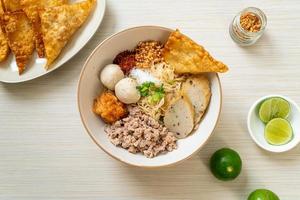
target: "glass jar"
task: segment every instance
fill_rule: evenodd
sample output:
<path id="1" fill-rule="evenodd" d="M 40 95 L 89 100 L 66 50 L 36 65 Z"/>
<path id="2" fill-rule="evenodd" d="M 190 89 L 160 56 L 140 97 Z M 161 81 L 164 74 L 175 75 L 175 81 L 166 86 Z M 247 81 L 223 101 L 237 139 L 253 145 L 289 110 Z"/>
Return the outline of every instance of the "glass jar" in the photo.
<path id="1" fill-rule="evenodd" d="M 238 44 L 242 46 L 249 46 L 255 43 L 263 34 L 267 24 L 267 19 L 264 13 L 260 9 L 253 7 L 249 7 L 243 10 L 235 16 L 231 24 L 230 25 L 229 30 L 231 38 Z M 255 32 L 248 31 L 246 30 L 241 26 L 240 19 L 242 15 L 247 14 L 245 13 L 250 13 L 256 15 L 260 21 L 261 25 L 259 31 Z"/>

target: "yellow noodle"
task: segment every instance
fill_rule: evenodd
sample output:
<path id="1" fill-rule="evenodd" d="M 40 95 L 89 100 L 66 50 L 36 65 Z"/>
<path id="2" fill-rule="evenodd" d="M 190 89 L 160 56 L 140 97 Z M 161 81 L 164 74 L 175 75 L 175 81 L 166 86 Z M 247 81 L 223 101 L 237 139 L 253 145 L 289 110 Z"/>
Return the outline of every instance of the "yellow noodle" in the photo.
<path id="1" fill-rule="evenodd" d="M 171 66 L 163 62 L 164 63 L 159 63 L 155 65 L 152 65 L 149 71 L 153 76 L 160 80 L 163 85 L 164 90 L 165 92 L 165 96 L 170 95 L 177 96 L 181 87 L 181 83 L 185 80 L 185 76 L 179 76 L 174 73 L 174 68 Z M 157 120 L 158 120 L 163 116 L 164 116 L 165 109 L 163 106 L 167 103 L 165 98 L 164 98 L 156 105 L 150 104 L 147 98 L 148 97 L 143 97 L 138 103 L 138 105 L 144 113 L 148 114 L 148 115 Z"/>

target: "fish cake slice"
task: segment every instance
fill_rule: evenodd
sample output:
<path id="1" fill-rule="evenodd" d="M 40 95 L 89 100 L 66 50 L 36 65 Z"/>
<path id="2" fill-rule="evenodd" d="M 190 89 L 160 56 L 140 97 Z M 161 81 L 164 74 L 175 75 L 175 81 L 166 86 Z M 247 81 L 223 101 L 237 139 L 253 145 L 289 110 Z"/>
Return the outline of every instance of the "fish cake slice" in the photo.
<path id="1" fill-rule="evenodd" d="M 191 104 L 186 97 L 182 96 L 181 97 L 174 101 L 169 107 L 166 111 L 163 120 L 164 120 L 164 124 L 170 131 L 174 132 L 176 137 L 179 138 L 184 138 L 188 136 L 192 131 L 194 127 L 194 110 Z"/>
<path id="2" fill-rule="evenodd" d="M 41 23 L 40 18 L 38 13 L 39 9 L 47 7 L 60 6 L 66 4 L 67 4 L 67 0 L 20 0 L 20 5 L 22 6 L 23 10 L 26 14 L 32 24 L 33 29 L 35 36 L 35 46 L 39 57 L 41 58 L 45 57 L 45 51 L 44 44 L 42 39 L 42 35 L 40 27 L 41 27 Z"/>
<path id="3" fill-rule="evenodd" d="M 26 65 L 29 61 L 32 56 L 34 49 L 34 35 L 31 24 L 30 23 L 26 15 L 23 11 L 17 11 L 13 12 L 8 12 L 4 14 L 4 25 L 8 40 L 8 43 L 11 50 L 15 56 L 17 65 L 18 66 L 19 74 L 22 74 L 26 67 Z"/>
<path id="4" fill-rule="evenodd" d="M 190 77 L 182 84 L 181 93 L 188 98 L 194 109 L 195 113 L 194 120 L 195 124 L 199 123 L 209 104 L 211 95 L 211 92 L 209 80 L 203 75 L 195 75 Z"/>
<path id="5" fill-rule="evenodd" d="M 95 4 L 95 0 L 88 0 L 83 2 L 55 7 L 51 7 L 43 9 L 39 13 L 41 20 L 41 26 L 43 41 L 44 42 L 47 61 L 46 69 L 49 69 L 50 65 L 54 62 L 61 52 L 64 47 L 71 38 L 73 34 L 77 31 L 86 20 Z"/>

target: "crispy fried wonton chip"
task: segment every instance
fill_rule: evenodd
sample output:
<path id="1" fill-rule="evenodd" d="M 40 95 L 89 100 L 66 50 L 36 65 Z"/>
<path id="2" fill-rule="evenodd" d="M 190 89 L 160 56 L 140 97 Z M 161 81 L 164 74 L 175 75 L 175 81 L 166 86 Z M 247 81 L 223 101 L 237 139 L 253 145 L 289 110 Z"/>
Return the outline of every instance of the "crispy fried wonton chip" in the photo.
<path id="1" fill-rule="evenodd" d="M 4 14 L 4 5 L 2 5 L 2 0 L 0 0 L 0 16 L 1 18 L 0 19 L 2 19 L 2 15 Z M 0 20 L 0 22 L 1 22 L 1 21 Z"/>
<path id="2" fill-rule="evenodd" d="M 21 11 L 16 11 L 14 12 L 9 12 L 5 13 L 4 18 L 4 25 L 8 40 L 8 43 L 10 48 L 15 56 L 17 65 L 19 70 L 19 74 L 20 74 L 25 70 L 26 66 L 26 65 L 32 56 L 34 48 L 34 35 L 31 24 L 30 23 L 25 13 Z"/>
<path id="3" fill-rule="evenodd" d="M 224 64 L 216 60 L 202 47 L 186 36 L 182 34 L 177 30 L 172 32 L 164 48 L 163 54 L 165 61 L 171 65 L 175 68 L 175 73 L 180 74 L 188 73 L 193 74 L 197 74 L 205 72 L 224 72 L 228 71 L 228 67 Z"/>
<path id="4" fill-rule="evenodd" d="M 22 8 L 20 4 L 20 0 L 3 0 L 3 4 L 4 4 L 5 11 L 13 12 L 14 11 L 21 10 Z"/>
<path id="5" fill-rule="evenodd" d="M 39 9 L 47 7 L 59 6 L 63 5 L 67 3 L 67 0 L 20 0 L 20 3 L 24 11 L 32 24 L 35 36 L 35 44 L 37 52 L 39 57 L 45 57 L 45 51 L 40 28 L 41 26 L 40 18 L 38 12 Z"/>
<path id="6" fill-rule="evenodd" d="M 9 55 L 10 49 L 9 50 L 8 42 L 6 36 L 0 27 L 0 62 L 4 61 L 7 57 Z"/>
<path id="7" fill-rule="evenodd" d="M 2 23 L 3 23 L 2 21 L 4 12 L 3 7 L 1 0 L 0 1 L 0 26 L 1 24 L 0 29 L 0 62 L 4 61 L 7 57 L 9 54 L 10 50 L 8 44 L 7 38 L 5 34 L 3 29 L 2 28 Z"/>
<path id="8" fill-rule="evenodd" d="M 39 12 L 41 20 L 41 27 L 43 40 L 45 47 L 47 62 L 46 68 L 48 69 L 49 67 L 59 55 L 62 50 L 72 36 L 80 27 L 85 21 L 89 15 L 91 11 L 94 6 L 95 2 L 94 0 L 88 0 L 83 2 L 67 5 L 46 8 Z"/>

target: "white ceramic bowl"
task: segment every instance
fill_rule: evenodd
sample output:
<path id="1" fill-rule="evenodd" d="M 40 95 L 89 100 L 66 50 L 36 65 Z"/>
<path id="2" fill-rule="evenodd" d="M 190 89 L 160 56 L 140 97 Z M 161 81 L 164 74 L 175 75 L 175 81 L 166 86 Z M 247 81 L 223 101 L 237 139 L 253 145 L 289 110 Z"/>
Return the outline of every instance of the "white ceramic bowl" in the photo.
<path id="1" fill-rule="evenodd" d="M 248 115 L 247 124 L 250 135 L 257 145 L 266 150 L 272 152 L 278 153 L 287 151 L 293 148 L 299 144 L 300 140 L 300 132 L 299 134 L 300 126 L 300 109 L 299 107 L 294 101 L 287 97 L 280 95 L 269 95 L 261 98 L 256 101 L 252 106 L 249 111 Z M 269 144 L 266 140 L 264 136 L 264 134 L 265 124 L 260 120 L 258 112 L 259 112 L 260 105 L 261 105 L 263 101 L 272 97 L 280 97 L 286 100 L 290 103 L 291 111 L 290 115 L 289 115 L 287 120 L 290 122 L 293 129 L 293 137 L 291 141 L 286 144 L 282 145 L 277 145 L 279 146 Z"/>
<path id="2" fill-rule="evenodd" d="M 206 113 L 202 120 L 198 129 L 188 137 L 178 141 L 178 149 L 158 156 L 150 159 L 140 154 L 132 154 L 121 148 L 114 146 L 109 140 L 104 130 L 104 122 L 92 112 L 92 107 L 94 98 L 99 95 L 104 88 L 99 79 L 99 73 L 104 65 L 111 63 L 116 55 L 122 51 L 132 49 L 137 45 L 139 41 L 150 40 L 158 40 L 164 43 L 167 39 L 169 35 L 173 30 L 161 27 L 151 26 L 143 26 L 128 29 L 113 35 L 101 43 L 92 53 L 87 60 L 82 70 L 79 81 L 78 88 L 78 103 L 80 115 L 84 126 L 90 136 L 97 145 L 107 153 L 118 160 L 131 165 L 143 167 L 157 167 L 171 165 L 187 158 L 196 152 L 201 148 L 211 135 L 217 123 L 220 114 L 222 97 L 221 92 L 221 87 L 219 78 L 216 73 L 211 73 L 207 74 L 211 84 L 212 98 Z"/>

